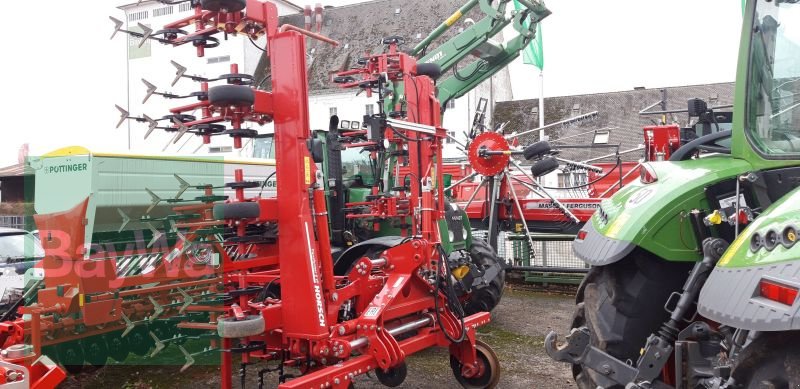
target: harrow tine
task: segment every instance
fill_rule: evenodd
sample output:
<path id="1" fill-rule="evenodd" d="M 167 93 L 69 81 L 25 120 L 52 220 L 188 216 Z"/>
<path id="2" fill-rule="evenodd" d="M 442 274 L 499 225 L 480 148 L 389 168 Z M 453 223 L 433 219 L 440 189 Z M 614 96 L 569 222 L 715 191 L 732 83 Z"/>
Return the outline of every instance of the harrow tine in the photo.
<path id="1" fill-rule="evenodd" d="M 173 81 L 172 80 L 171 86 L 175 86 L 178 81 L 183 77 L 187 70 L 187 68 L 172 60 L 171 63 L 176 69 L 176 76 Z"/>
<path id="2" fill-rule="evenodd" d="M 122 21 L 111 16 L 109 16 L 109 18 L 114 24 L 115 25 L 114 30 L 110 38 L 112 40 L 121 29 L 124 23 Z"/>
<path id="3" fill-rule="evenodd" d="M 163 201 L 161 198 L 148 188 L 145 188 L 145 189 L 151 197 L 151 204 L 148 208 L 145 213 L 145 215 L 149 214 L 161 201 Z"/>
<path id="4" fill-rule="evenodd" d="M 186 363 L 181 367 L 180 372 L 183 372 L 193 365 L 195 361 L 194 357 L 182 346 L 178 345 L 179 350 L 181 351 L 184 356 L 186 360 Z"/>
<path id="5" fill-rule="evenodd" d="M 121 233 L 129 223 L 131 219 L 130 218 L 121 208 L 117 208 L 117 210 L 122 219 L 122 222 L 120 228 L 118 229 L 118 233 Z"/>
<path id="6" fill-rule="evenodd" d="M 153 304 L 154 308 L 154 313 L 148 318 L 151 323 L 159 317 L 164 311 L 164 310 L 163 306 L 158 303 L 152 296 L 148 296 L 149 301 Z"/>
<path id="7" fill-rule="evenodd" d="M 164 234 L 160 231 L 155 228 L 150 222 L 146 223 L 151 231 L 153 232 L 153 236 L 150 242 L 148 243 L 147 248 L 151 248 Z"/>
<path id="8" fill-rule="evenodd" d="M 159 339 L 158 338 L 151 330 L 149 333 L 152 339 L 154 340 L 155 344 L 155 348 L 151 354 L 150 355 L 151 358 L 155 357 L 158 353 L 162 351 L 166 346 L 166 344 Z"/>
<path id="9" fill-rule="evenodd" d="M 158 123 L 147 115 L 143 113 L 143 116 L 144 120 L 149 124 L 148 129 L 143 139 L 147 139 L 150 135 L 156 128 L 158 125 Z"/>
<path id="10" fill-rule="evenodd" d="M 132 322 L 130 320 L 124 313 L 122 313 L 122 317 L 125 322 L 126 328 L 123 332 L 121 336 L 123 338 L 132 330 L 135 328 L 135 324 Z"/>
<path id="11" fill-rule="evenodd" d="M 176 195 L 174 199 L 176 200 L 180 199 L 181 196 L 187 189 L 191 187 L 191 186 L 188 182 L 181 178 L 178 174 L 174 174 L 174 176 L 178 181 L 180 185 L 179 187 L 179 191 Z"/>
<path id="12" fill-rule="evenodd" d="M 189 129 L 185 124 L 176 118 L 173 118 L 173 122 L 177 125 L 178 131 L 174 139 L 173 138 L 172 144 L 177 144 L 177 143 Z"/>
<path id="13" fill-rule="evenodd" d="M 153 29 L 139 22 L 137 24 L 142 31 L 142 38 L 138 45 L 140 49 L 146 41 L 150 38 L 153 32 Z"/>
<path id="14" fill-rule="evenodd" d="M 146 94 L 142 102 L 142 104 L 146 103 L 151 96 L 156 92 L 157 88 L 155 85 L 146 80 L 146 79 L 142 78 L 141 80 L 145 85 L 147 87 L 146 92 Z"/>
<path id="15" fill-rule="evenodd" d="M 120 112 L 120 119 L 118 123 L 115 128 L 119 128 L 125 121 L 127 119 L 130 117 L 129 112 L 118 105 L 115 105 L 116 109 Z"/>
<path id="16" fill-rule="evenodd" d="M 183 304 L 179 310 L 179 314 L 183 314 L 186 309 L 193 303 L 193 298 L 181 288 L 177 288 L 178 292 L 182 295 L 184 299 L 184 303 Z"/>

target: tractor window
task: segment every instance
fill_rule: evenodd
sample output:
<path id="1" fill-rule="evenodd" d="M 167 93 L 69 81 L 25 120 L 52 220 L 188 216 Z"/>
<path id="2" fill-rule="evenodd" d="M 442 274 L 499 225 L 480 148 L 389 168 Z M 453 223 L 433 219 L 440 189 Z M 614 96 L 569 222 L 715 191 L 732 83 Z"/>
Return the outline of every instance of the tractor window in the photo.
<path id="1" fill-rule="evenodd" d="M 767 157 L 778 158 L 796 157 L 800 152 L 800 4 L 793 1 L 770 0 L 757 2 L 750 52 L 746 127 L 749 139 L 759 151 Z"/>
<path id="2" fill-rule="evenodd" d="M 357 185 L 363 182 L 364 185 L 370 186 L 374 184 L 374 179 L 372 171 L 372 162 L 370 159 L 370 153 L 362 148 L 356 147 L 354 148 L 345 148 L 342 152 L 343 179 L 345 180 L 345 184 L 350 185 L 355 184 Z"/>
<path id="3" fill-rule="evenodd" d="M 254 139 L 253 147 L 254 145 L 253 154 L 253 158 L 271 159 L 275 159 L 274 138 L 275 137 L 271 134 L 265 136 Z"/>

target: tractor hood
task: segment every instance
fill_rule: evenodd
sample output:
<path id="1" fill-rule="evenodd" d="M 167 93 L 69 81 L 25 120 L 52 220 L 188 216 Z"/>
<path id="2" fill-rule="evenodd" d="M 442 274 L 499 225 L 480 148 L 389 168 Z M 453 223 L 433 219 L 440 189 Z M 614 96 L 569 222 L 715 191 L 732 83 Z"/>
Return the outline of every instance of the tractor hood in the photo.
<path id="1" fill-rule="evenodd" d="M 724 254 L 702 290 L 699 301 L 699 311 L 703 316 L 734 327 L 760 331 L 783 331 L 800 329 L 800 303 L 797 297 L 800 286 L 800 244 L 796 244 L 797 232 L 800 227 L 800 189 L 796 189 L 776 203 L 745 229 Z"/>
<path id="2" fill-rule="evenodd" d="M 656 182 L 646 184 L 638 180 L 626 186 L 609 199 L 604 200 L 589 222 L 583 227 L 582 231 L 573 246 L 577 255 L 591 265 L 600 266 L 618 261 L 637 245 L 667 260 L 682 261 L 695 261 L 700 259 L 688 214 L 694 209 L 704 209 L 708 207 L 704 190 L 707 186 L 751 170 L 751 165 L 745 161 L 725 155 L 714 155 L 697 159 L 677 162 L 659 162 L 647 163 L 657 178 Z"/>

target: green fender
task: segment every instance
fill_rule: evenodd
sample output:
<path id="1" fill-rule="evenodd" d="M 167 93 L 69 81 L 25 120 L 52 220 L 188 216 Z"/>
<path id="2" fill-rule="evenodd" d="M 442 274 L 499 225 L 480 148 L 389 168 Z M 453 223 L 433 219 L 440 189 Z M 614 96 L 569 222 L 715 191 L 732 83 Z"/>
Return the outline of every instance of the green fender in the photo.
<path id="1" fill-rule="evenodd" d="M 609 199 L 604 200 L 589 222 L 582 228 L 584 239 L 575 240 L 574 248 L 577 255 L 591 265 L 600 266 L 618 261 L 638 246 L 666 260 L 673 261 L 697 261 L 701 258 L 688 215 L 694 209 L 709 209 L 704 189 L 708 186 L 731 178 L 752 170 L 752 166 L 748 162 L 725 155 L 716 155 L 697 159 L 677 162 L 649 162 L 658 179 L 655 183 L 647 184 L 637 181 L 626 186 Z"/>

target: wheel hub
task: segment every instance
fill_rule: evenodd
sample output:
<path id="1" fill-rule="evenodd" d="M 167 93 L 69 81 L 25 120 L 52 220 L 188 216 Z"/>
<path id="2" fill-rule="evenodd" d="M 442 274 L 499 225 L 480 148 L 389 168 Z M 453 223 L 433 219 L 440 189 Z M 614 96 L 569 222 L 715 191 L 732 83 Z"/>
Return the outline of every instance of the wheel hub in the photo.
<path id="1" fill-rule="evenodd" d="M 506 152 L 510 150 L 510 146 L 506 140 L 501 134 L 493 132 L 485 132 L 476 136 L 470 144 L 468 150 L 468 160 L 475 171 L 485 176 L 494 176 L 502 172 L 508 164 L 510 160 L 510 156 L 508 153 L 489 155 L 481 154 L 486 151 L 502 152 Z"/>

